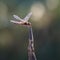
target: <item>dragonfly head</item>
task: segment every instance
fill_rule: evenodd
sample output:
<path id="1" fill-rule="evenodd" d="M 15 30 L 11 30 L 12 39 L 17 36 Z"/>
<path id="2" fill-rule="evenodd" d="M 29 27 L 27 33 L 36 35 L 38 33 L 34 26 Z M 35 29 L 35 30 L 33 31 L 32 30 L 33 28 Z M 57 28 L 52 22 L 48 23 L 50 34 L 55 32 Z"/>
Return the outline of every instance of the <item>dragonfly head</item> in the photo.
<path id="1" fill-rule="evenodd" d="M 31 26 L 31 23 L 29 22 L 24 22 L 23 25 L 27 26 Z"/>

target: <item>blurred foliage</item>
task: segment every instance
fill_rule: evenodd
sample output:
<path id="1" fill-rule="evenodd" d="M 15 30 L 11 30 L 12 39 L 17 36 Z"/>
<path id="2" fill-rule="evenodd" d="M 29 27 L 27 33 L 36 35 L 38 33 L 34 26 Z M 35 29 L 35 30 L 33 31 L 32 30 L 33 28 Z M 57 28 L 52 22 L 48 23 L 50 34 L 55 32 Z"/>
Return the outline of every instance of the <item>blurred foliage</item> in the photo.
<path id="1" fill-rule="evenodd" d="M 31 7 L 31 5 L 35 2 L 42 2 L 45 6 L 47 11 L 53 15 L 53 17 L 52 21 L 48 27 L 42 29 L 38 29 L 33 25 L 34 24 L 33 22 L 31 21 L 33 24 L 32 24 L 33 26 L 33 30 L 35 43 L 35 50 L 37 58 L 37 60 L 60 60 L 60 0 L 59 0 L 59 4 L 57 8 L 51 11 L 50 9 L 49 11 L 46 5 L 46 0 L 0 0 L 0 3 L 1 1 L 4 5 L 0 7 L 0 11 L 2 9 L 2 11 L 5 11 L 7 16 L 6 18 L 7 18 L 6 20 L 4 17 L 4 19 L 0 19 L 0 60 L 28 60 L 27 53 L 28 39 L 28 31 L 27 27 L 25 27 L 13 24 L 14 23 L 10 23 L 10 19 L 13 19 L 12 15 L 14 14 L 18 14 L 16 15 L 21 16 L 21 18 L 25 17 L 25 16 L 29 11 Z M 5 9 L 2 8 L 4 7 L 8 8 L 7 9 L 7 13 L 5 10 Z M 3 12 L 2 12 L 0 16 L 3 14 L 5 16 Z M 3 18 L 3 16 L 1 17 Z"/>

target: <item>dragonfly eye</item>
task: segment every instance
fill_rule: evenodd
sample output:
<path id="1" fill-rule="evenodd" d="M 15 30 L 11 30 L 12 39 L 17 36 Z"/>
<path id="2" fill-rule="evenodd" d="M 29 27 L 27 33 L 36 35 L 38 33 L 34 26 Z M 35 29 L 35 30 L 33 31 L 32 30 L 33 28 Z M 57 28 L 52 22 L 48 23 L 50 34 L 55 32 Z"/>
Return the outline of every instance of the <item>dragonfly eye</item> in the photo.
<path id="1" fill-rule="evenodd" d="M 30 25 L 30 23 L 25 22 L 24 25 Z"/>
<path id="2" fill-rule="evenodd" d="M 25 25 L 27 25 L 26 21 L 24 24 Z"/>

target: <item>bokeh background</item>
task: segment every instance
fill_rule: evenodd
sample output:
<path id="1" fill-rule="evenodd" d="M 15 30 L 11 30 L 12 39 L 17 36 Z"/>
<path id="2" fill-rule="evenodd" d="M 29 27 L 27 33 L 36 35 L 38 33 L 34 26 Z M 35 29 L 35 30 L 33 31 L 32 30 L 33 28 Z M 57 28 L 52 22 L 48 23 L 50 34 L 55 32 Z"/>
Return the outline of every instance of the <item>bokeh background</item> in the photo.
<path id="1" fill-rule="evenodd" d="M 35 51 L 37 59 L 38 60 L 60 60 L 60 0 L 0 0 L 0 60 L 28 60 L 27 51 L 28 41 L 29 37 L 28 28 L 23 26 L 17 25 L 10 22 L 11 19 L 15 19 L 13 18 L 13 14 L 15 14 L 21 17 L 22 18 L 23 18 L 30 12 L 34 13 L 33 14 L 29 21 L 32 23 L 33 32 L 34 36 L 35 47 Z"/>

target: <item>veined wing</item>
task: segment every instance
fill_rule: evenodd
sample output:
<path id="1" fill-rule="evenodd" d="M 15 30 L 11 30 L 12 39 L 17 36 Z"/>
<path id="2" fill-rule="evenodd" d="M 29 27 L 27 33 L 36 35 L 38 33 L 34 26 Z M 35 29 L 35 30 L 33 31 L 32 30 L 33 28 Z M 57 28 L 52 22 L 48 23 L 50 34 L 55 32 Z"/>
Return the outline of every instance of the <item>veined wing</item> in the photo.
<path id="1" fill-rule="evenodd" d="M 19 16 L 15 15 L 12 16 L 18 20 L 23 21 Z"/>
<path id="2" fill-rule="evenodd" d="M 28 21 L 32 14 L 32 12 L 31 12 L 22 20 L 27 21 Z"/>
<path id="3" fill-rule="evenodd" d="M 18 24 L 22 23 L 17 21 L 12 20 L 10 20 L 10 22 Z"/>

